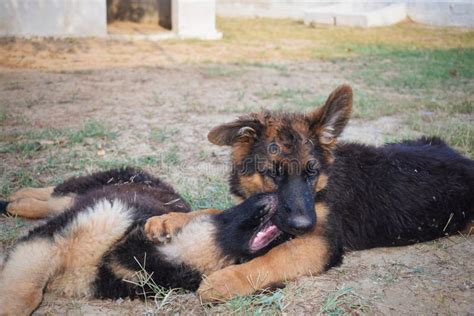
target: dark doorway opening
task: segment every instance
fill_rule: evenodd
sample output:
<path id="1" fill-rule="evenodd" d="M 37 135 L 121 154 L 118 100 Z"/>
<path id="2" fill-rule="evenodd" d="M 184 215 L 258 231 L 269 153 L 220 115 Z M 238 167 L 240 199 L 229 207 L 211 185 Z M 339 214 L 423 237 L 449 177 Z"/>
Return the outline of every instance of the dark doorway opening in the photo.
<path id="1" fill-rule="evenodd" d="M 146 35 L 165 32 L 169 32 L 172 28 L 171 0 L 107 0 L 107 17 L 108 33 L 119 35 L 139 34 Z"/>

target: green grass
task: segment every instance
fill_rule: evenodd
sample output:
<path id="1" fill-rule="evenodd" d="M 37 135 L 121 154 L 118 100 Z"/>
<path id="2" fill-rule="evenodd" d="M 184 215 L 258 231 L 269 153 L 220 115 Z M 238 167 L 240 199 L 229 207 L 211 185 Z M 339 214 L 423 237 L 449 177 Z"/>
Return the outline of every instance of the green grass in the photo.
<path id="1" fill-rule="evenodd" d="M 167 307 L 173 300 L 175 294 L 185 293 L 183 290 L 175 289 L 168 289 L 156 284 L 152 277 L 154 272 L 149 273 L 146 268 L 146 262 L 147 258 L 145 253 L 143 263 L 134 257 L 135 261 L 140 266 L 140 270 L 136 272 L 128 279 L 124 279 L 124 281 L 133 285 L 140 289 L 138 293 L 144 297 L 147 309 L 152 309 L 146 312 L 148 313 L 154 314 L 167 311 Z M 154 306 L 149 306 L 150 299 L 154 304 Z"/>
<path id="2" fill-rule="evenodd" d="M 0 242 L 3 243 L 7 243 L 15 241 L 20 235 L 21 233 L 21 229 L 24 225 L 24 223 L 22 219 L 18 217 L 14 216 L 7 216 L 6 218 L 7 220 L 2 223 L 0 227 Z"/>
<path id="3" fill-rule="evenodd" d="M 394 104 L 394 102 L 379 94 L 374 93 L 370 93 L 363 91 L 356 91 L 354 98 L 353 108 L 353 112 L 352 117 L 357 118 L 368 120 L 372 120 L 384 116 L 389 116 L 402 111 L 405 108 L 399 105 L 401 104 Z"/>
<path id="4" fill-rule="evenodd" d="M 16 142 L 0 148 L 0 152 L 10 153 L 14 153 L 19 155 L 23 158 L 26 158 L 31 156 L 41 148 L 41 144 L 39 142 L 29 141 L 26 141 L 22 142 Z"/>
<path id="5" fill-rule="evenodd" d="M 117 133 L 111 131 L 103 124 L 99 122 L 94 120 L 90 120 L 85 123 L 81 129 L 75 130 L 71 130 L 68 134 L 68 139 L 70 143 L 75 144 L 83 143 L 86 138 L 93 138 L 114 139 L 117 137 Z"/>
<path id="6" fill-rule="evenodd" d="M 213 66 L 209 66 L 202 68 L 202 71 L 205 76 L 209 78 L 217 78 L 230 77 L 242 75 L 245 71 L 243 68 L 225 66 L 217 65 L 211 65 Z"/>
<path id="7" fill-rule="evenodd" d="M 279 74 L 283 76 L 289 76 L 290 72 L 289 71 L 288 66 L 284 65 L 285 64 L 280 64 L 269 62 L 260 62 L 256 61 L 252 62 L 244 61 L 239 61 L 239 62 L 232 63 L 237 66 L 252 67 L 259 68 L 272 69 L 278 71 Z"/>
<path id="8" fill-rule="evenodd" d="M 11 181 L 17 186 L 20 187 L 34 187 L 38 186 L 38 181 L 35 176 L 34 173 L 30 172 L 25 168 L 21 168 L 14 171 L 12 176 L 13 176 Z"/>
<path id="9" fill-rule="evenodd" d="M 229 308 L 232 313 L 239 315 L 273 315 L 281 313 L 284 311 L 285 305 L 284 303 L 285 295 L 282 289 L 278 289 L 274 291 L 264 291 L 260 293 L 252 295 L 246 296 L 238 296 L 229 301 L 225 304 L 227 308 Z"/>
<path id="10" fill-rule="evenodd" d="M 428 89 L 441 88 L 445 89 L 451 86 L 458 86 L 458 88 L 470 80 L 474 79 L 474 48 L 428 49 L 403 49 L 381 44 L 379 45 L 362 46 L 360 45 L 352 46 L 353 51 L 358 53 L 358 57 L 347 62 L 356 67 L 350 79 L 359 80 L 370 86 L 376 86 L 389 87 L 400 91 L 408 89 Z"/>
<path id="11" fill-rule="evenodd" d="M 320 308 L 320 314 L 327 315 L 337 315 L 354 314 L 367 313 L 370 311 L 370 307 L 364 300 L 354 293 L 352 288 L 343 286 L 335 292 L 327 296 Z"/>
<path id="12" fill-rule="evenodd" d="M 446 102 L 427 100 L 418 108 L 420 109 L 430 111 L 439 112 L 449 114 L 461 114 L 472 115 L 474 112 L 474 100 L 462 99 L 460 100 L 449 100 Z"/>
<path id="13" fill-rule="evenodd" d="M 1 109 L 0 110 L 0 123 L 1 123 L 7 120 L 8 119 L 8 115 L 6 111 L 7 110 Z"/>
<path id="14" fill-rule="evenodd" d="M 324 105 L 328 95 L 311 95 L 310 90 L 292 89 L 287 88 L 275 91 L 267 90 L 257 92 L 255 95 L 263 100 L 270 99 L 275 100 L 274 110 L 310 111 Z M 405 109 L 399 105 L 395 105 L 392 101 L 388 100 L 383 96 L 379 94 L 366 92 L 365 90 L 356 90 L 354 97 L 353 118 L 360 118 L 368 120 L 375 119 L 384 116 L 392 115 Z"/>
<path id="15" fill-rule="evenodd" d="M 414 130 L 420 132 L 425 135 L 441 137 L 444 141 L 472 159 L 474 158 L 474 125 L 471 120 L 462 120 L 459 118 L 441 114 L 436 117 L 430 116 L 421 116 L 415 112 L 414 114 L 410 115 L 407 121 L 410 127 Z"/>
<path id="16" fill-rule="evenodd" d="M 59 146 L 68 145 L 70 146 L 84 143 L 87 138 L 107 140 L 113 140 L 117 137 L 117 133 L 111 131 L 105 125 L 93 120 L 86 122 L 81 128 L 75 129 L 60 129 L 48 128 L 33 130 L 9 132 L 0 132 L 0 152 L 17 154 L 23 158 L 27 158 L 32 156 L 37 152 L 45 149 L 50 146 Z"/>
<path id="17" fill-rule="evenodd" d="M 190 183 L 186 177 L 176 181 L 177 190 L 182 195 L 184 199 L 188 201 L 193 209 L 211 208 L 226 209 L 234 205 L 234 203 L 228 189 L 228 184 L 225 176 L 205 176 L 197 180 L 197 183 Z"/>
<path id="18" fill-rule="evenodd" d="M 164 164 L 173 166 L 179 164 L 180 160 L 180 157 L 178 152 L 178 148 L 175 144 L 168 149 L 168 150 L 164 152 L 162 157 L 162 161 Z"/>
<path id="19" fill-rule="evenodd" d="M 150 139 L 154 142 L 159 143 L 163 143 L 167 141 L 180 133 L 179 129 L 175 128 L 163 127 L 164 128 L 160 128 L 152 129 L 150 132 Z"/>

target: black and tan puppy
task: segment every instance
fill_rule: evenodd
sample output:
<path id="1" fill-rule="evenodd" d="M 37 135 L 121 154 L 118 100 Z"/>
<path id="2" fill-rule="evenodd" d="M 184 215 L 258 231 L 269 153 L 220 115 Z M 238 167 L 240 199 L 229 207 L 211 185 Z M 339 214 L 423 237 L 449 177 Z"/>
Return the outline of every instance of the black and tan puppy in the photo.
<path id="1" fill-rule="evenodd" d="M 211 209 L 193 212 L 181 217 L 191 209 L 172 188 L 158 179 L 137 170 L 125 169 L 100 173 L 67 181 L 54 189 L 51 199 L 68 199 L 69 207 L 46 223 L 34 229 L 17 243 L 8 256 L 0 276 L 0 315 L 28 315 L 40 304 L 44 290 L 70 297 L 87 297 L 108 298 L 146 296 L 141 287 L 123 280 L 136 281 L 137 274 L 144 266 L 155 284 L 171 288 L 197 289 L 203 276 L 233 264 L 244 262 L 261 254 L 290 236 L 268 228 L 263 234 L 278 206 L 276 195 L 267 194 L 256 195 L 239 205 L 223 212 Z M 179 226 L 179 232 L 173 228 Z"/>
<path id="2" fill-rule="evenodd" d="M 474 214 L 474 161 L 464 157 L 437 138 L 425 138 L 377 147 L 353 143 L 338 143 L 337 139 L 348 122 L 352 107 L 352 89 L 348 86 L 341 86 L 331 93 L 325 105 L 308 113 L 265 112 L 251 114 L 215 128 L 207 136 L 213 144 L 232 147 L 233 172 L 230 176 L 230 189 L 233 194 L 243 199 L 260 192 L 275 192 L 282 206 L 272 220 L 279 230 L 299 236 L 270 250 L 267 254 L 242 264 L 227 267 L 210 275 L 198 290 L 203 300 L 227 299 L 237 294 L 246 295 L 258 289 L 303 275 L 318 274 L 341 262 L 344 251 L 365 249 L 376 247 L 408 245 L 454 234 L 470 225 Z M 252 283 L 247 280 L 259 280 Z"/>
<path id="3" fill-rule="evenodd" d="M 365 249 L 374 247 L 407 245 L 454 234 L 472 224 L 474 209 L 474 162 L 464 157 L 437 138 L 425 138 L 377 147 L 353 143 L 338 143 L 337 139 L 347 124 L 352 110 L 352 89 L 348 86 L 341 86 L 331 93 L 324 105 L 308 113 L 265 112 L 249 114 L 229 123 L 218 126 L 209 132 L 208 139 L 216 145 L 232 147 L 232 172 L 229 183 L 231 192 L 242 200 L 258 193 L 270 192 L 277 195 L 280 206 L 270 222 L 259 228 L 258 240 L 270 240 L 281 231 L 298 237 L 273 248 L 263 255 L 246 262 L 226 267 L 209 275 L 198 290 L 203 300 L 227 299 L 237 294 L 245 295 L 259 289 L 304 275 L 318 274 L 340 263 L 345 251 Z M 9 213 L 29 217 L 39 217 L 55 212 L 72 202 L 73 195 L 51 194 L 52 189 L 27 189 L 13 194 L 7 207 Z M 183 213 L 172 217 L 176 223 L 199 213 Z M 148 227 L 159 232 L 162 225 L 150 220 Z"/>

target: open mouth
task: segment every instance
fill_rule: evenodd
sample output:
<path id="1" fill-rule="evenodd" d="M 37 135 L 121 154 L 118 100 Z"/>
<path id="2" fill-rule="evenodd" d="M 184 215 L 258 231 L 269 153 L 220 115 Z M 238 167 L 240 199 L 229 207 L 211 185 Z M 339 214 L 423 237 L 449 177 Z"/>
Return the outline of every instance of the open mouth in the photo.
<path id="1" fill-rule="evenodd" d="M 259 228 L 254 234 L 250 240 L 249 247 L 250 251 L 256 252 L 262 249 L 267 246 L 273 241 L 279 237 L 282 233 L 282 231 L 278 229 L 276 225 L 272 223 L 270 216 Z"/>

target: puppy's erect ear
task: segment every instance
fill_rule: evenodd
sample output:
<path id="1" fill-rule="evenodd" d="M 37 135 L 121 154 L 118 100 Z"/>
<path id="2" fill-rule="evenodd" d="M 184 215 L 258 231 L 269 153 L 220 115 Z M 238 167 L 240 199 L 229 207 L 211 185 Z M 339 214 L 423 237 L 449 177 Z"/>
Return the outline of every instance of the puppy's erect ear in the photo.
<path id="1" fill-rule="evenodd" d="M 251 141 L 257 137 L 262 126 L 260 122 L 256 120 L 239 119 L 239 120 L 232 122 L 220 125 L 214 128 L 209 132 L 208 136 L 208 140 L 212 143 L 221 146 L 229 146 L 233 145 L 236 141 L 243 142 L 247 142 Z"/>
<path id="2" fill-rule="evenodd" d="M 332 144 L 341 133 L 347 124 L 351 114 L 353 99 L 352 88 L 347 85 L 342 85 L 335 89 L 328 98 L 324 106 L 309 114 L 310 128 L 316 135 L 322 144 Z"/>

